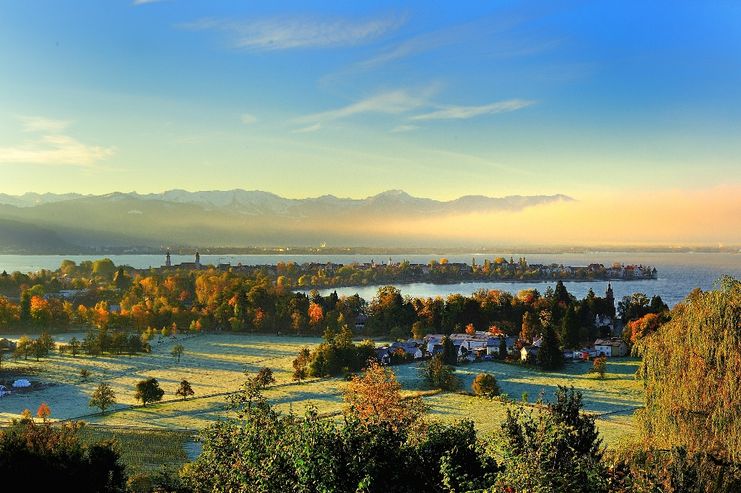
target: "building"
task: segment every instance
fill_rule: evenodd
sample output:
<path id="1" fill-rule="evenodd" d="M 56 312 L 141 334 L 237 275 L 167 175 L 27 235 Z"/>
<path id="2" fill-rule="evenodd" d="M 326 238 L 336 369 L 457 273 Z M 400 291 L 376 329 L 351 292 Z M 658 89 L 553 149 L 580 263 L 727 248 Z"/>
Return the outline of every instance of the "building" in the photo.
<path id="1" fill-rule="evenodd" d="M 620 357 L 627 356 L 629 352 L 626 342 L 620 338 L 613 337 L 608 339 L 597 339 L 594 344 L 594 349 L 598 355 L 603 355 L 609 357 Z"/>
<path id="2" fill-rule="evenodd" d="M 169 249 L 168 249 L 166 254 L 166 258 L 165 267 L 169 267 L 168 268 L 172 266 L 171 257 Z"/>

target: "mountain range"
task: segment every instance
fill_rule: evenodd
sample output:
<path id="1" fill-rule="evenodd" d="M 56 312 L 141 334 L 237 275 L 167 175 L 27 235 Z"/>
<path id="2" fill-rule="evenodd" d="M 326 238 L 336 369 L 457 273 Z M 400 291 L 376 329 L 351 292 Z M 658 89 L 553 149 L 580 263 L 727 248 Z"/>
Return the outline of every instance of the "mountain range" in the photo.
<path id="1" fill-rule="evenodd" d="M 0 251 L 28 253 L 68 253 L 76 250 L 135 247 L 153 248 L 168 247 L 233 247 L 261 245 L 314 245 L 325 242 L 346 245 L 393 245 L 409 244 L 415 240 L 403 234 L 384 232 L 383 224 L 462 215 L 513 212 L 540 205 L 574 200 L 566 195 L 508 196 L 504 197 L 464 196 L 454 200 L 442 201 L 412 196 L 401 190 L 392 190 L 362 199 L 342 198 L 331 195 L 301 199 L 288 199 L 269 192 L 236 189 L 227 191 L 199 191 L 171 190 L 160 193 L 145 194 L 117 192 L 103 195 L 28 193 L 21 195 L 0 194 Z"/>

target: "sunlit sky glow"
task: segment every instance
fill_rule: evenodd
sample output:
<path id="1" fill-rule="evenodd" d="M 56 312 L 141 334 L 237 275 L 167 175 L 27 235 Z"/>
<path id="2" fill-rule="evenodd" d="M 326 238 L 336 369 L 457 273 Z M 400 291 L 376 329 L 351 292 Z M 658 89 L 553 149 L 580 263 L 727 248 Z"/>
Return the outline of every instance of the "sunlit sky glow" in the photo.
<path id="1" fill-rule="evenodd" d="M 713 198 L 691 206 L 713 220 L 701 225 L 671 221 L 671 232 L 648 220 L 633 228 L 644 241 L 741 241 L 741 4 L 734 2 L 541 2 L 269 2 L 178 0 L 42 1 L 0 2 L 0 192 L 18 194 L 28 191 L 100 193 L 115 191 L 155 192 L 175 188 L 198 190 L 242 188 L 267 190 L 290 198 L 333 194 L 360 198 L 390 189 L 403 189 L 414 195 L 448 200 L 462 195 L 567 194 L 580 200 L 557 217 L 594 221 L 587 210 L 618 218 L 626 202 L 634 213 L 675 219 L 694 197 Z"/>

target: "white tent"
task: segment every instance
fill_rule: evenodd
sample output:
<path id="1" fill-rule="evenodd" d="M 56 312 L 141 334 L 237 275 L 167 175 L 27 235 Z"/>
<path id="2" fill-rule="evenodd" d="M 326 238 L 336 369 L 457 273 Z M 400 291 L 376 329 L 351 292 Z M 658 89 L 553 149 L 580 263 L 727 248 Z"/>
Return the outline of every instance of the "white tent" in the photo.
<path id="1" fill-rule="evenodd" d="M 26 379 L 18 379 L 17 381 L 16 379 L 12 385 L 15 388 L 21 388 L 30 387 L 31 385 L 30 381 Z"/>

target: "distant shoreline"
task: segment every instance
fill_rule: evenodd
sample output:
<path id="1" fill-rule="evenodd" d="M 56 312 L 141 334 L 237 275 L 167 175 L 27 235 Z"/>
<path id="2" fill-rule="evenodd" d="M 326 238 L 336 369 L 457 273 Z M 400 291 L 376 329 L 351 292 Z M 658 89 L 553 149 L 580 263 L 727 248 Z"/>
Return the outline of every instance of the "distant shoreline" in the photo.
<path id="1" fill-rule="evenodd" d="M 643 248 L 620 247 L 608 248 L 539 248 L 535 247 L 470 249 L 450 248 L 387 248 L 353 247 L 321 248 L 307 247 L 243 248 L 245 249 L 184 247 L 170 249 L 171 255 L 191 255 L 196 251 L 200 251 L 202 255 L 215 255 L 292 256 L 296 255 L 315 256 L 346 255 L 428 255 L 433 256 L 456 255 L 533 255 L 542 254 L 553 255 L 580 254 L 589 255 L 623 253 L 634 254 L 705 254 L 709 253 L 730 254 L 741 254 L 741 246 L 735 247 L 695 247 L 677 248 L 665 247 Z M 133 251 L 129 248 L 109 248 L 111 249 L 36 252 L 18 251 L 0 251 L 0 256 L 80 256 L 103 257 L 107 255 L 128 255 L 132 256 L 163 255 L 166 249 L 137 249 Z"/>

